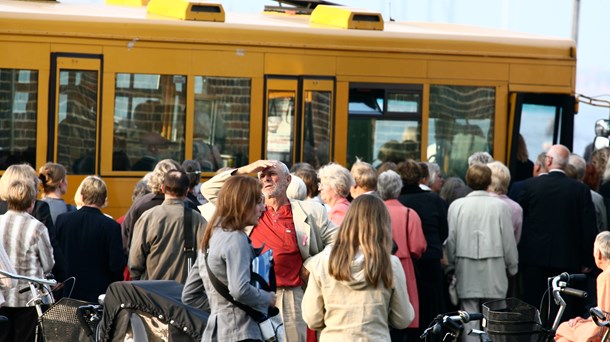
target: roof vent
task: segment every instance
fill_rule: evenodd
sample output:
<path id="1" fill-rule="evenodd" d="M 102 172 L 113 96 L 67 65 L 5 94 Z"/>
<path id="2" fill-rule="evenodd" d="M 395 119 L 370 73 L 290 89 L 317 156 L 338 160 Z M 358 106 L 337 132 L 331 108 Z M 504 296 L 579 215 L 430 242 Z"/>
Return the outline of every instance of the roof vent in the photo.
<path id="1" fill-rule="evenodd" d="M 222 4 L 203 2 L 193 2 L 185 0 L 150 0 L 148 4 L 147 11 L 148 13 L 171 17 L 184 20 L 201 21 L 206 21 L 225 22 L 225 13 Z"/>
<path id="2" fill-rule="evenodd" d="M 371 11 L 355 9 L 344 7 L 334 6 L 318 5 L 313 11 L 310 18 L 310 26 L 329 26 L 347 29 L 374 30 L 383 30 L 384 26 L 383 16 L 380 13 Z"/>

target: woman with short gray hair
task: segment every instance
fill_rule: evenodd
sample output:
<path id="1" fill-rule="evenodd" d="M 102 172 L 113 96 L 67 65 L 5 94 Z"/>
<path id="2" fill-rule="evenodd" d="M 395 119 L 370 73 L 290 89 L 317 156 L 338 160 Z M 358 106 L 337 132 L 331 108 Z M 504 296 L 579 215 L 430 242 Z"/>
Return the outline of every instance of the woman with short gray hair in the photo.
<path id="1" fill-rule="evenodd" d="M 400 260 L 402 266 L 406 276 L 407 288 L 408 293 L 415 312 L 415 317 L 408 328 L 419 328 L 419 299 L 416 278 L 412 258 L 419 259 L 426 249 L 427 245 L 419 215 L 413 210 L 401 204 L 397 199 L 400 194 L 402 186 L 402 181 L 400 175 L 394 171 L 390 170 L 380 173 L 377 182 L 377 190 L 380 196 L 383 200 L 390 214 L 391 219 L 392 237 L 398 248 L 395 254 Z M 406 331 L 397 331 L 392 334 L 406 334 Z"/>
<path id="2" fill-rule="evenodd" d="M 319 170 L 320 185 L 319 183 L 320 196 L 323 201 L 330 206 L 329 215 L 329 219 L 338 226 L 342 223 L 344 217 L 350 204 L 346 197 L 350 194 L 350 189 L 355 183 L 355 182 L 349 170 L 338 164 L 332 163 L 324 166 Z"/>

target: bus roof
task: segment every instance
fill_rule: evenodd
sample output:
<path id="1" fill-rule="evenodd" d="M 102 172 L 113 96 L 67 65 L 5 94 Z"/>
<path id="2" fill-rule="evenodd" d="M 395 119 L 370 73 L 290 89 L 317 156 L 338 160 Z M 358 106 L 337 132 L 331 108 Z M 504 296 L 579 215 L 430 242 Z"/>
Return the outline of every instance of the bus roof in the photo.
<path id="1" fill-rule="evenodd" d="M 227 45 L 285 47 L 327 50 L 360 51 L 397 53 L 407 52 L 412 53 L 504 57 L 516 57 L 565 60 L 576 59 L 574 40 L 453 24 L 412 22 L 385 22 L 384 31 L 353 30 L 325 27 L 312 27 L 309 23 L 309 16 L 272 13 L 227 13 L 225 22 L 188 21 L 148 14 L 145 7 L 129 7 L 106 5 L 61 3 L 52 1 L 38 2 L 0 0 L 0 33 L 42 36 L 69 36 L 124 40 L 155 41 L 165 41 Z"/>

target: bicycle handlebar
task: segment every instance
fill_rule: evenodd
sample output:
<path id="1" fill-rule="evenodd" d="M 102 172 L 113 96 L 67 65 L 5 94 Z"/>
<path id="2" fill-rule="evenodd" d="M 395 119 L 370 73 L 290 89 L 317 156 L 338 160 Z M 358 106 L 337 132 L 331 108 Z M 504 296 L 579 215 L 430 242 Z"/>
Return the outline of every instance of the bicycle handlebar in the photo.
<path id="1" fill-rule="evenodd" d="M 586 298 L 588 295 L 589 294 L 585 291 L 580 290 L 572 288 L 566 287 L 565 288 L 561 288 L 559 291 L 568 295 L 581 298 Z"/>
<path id="2" fill-rule="evenodd" d="M 483 315 L 480 313 L 472 313 L 460 310 L 460 311 L 455 312 L 455 315 L 439 315 L 434 319 L 435 324 L 426 329 L 419 339 L 425 339 L 428 334 L 439 335 L 443 332 L 443 327 L 449 330 L 451 335 L 455 336 L 463 330 L 463 324 L 471 321 L 475 321 L 483 319 Z"/>
<path id="3" fill-rule="evenodd" d="M 587 276 L 584 274 L 570 274 L 566 272 L 565 272 L 556 277 L 559 277 L 559 281 L 564 281 L 570 283 L 568 282 L 575 281 L 581 281 L 586 280 Z"/>
<path id="4" fill-rule="evenodd" d="M 21 280 L 38 284 L 42 285 L 55 286 L 58 282 L 54 279 L 44 279 L 33 277 L 24 276 L 16 274 L 2 270 L 0 270 L 0 275 L 3 275 L 14 279 Z"/>

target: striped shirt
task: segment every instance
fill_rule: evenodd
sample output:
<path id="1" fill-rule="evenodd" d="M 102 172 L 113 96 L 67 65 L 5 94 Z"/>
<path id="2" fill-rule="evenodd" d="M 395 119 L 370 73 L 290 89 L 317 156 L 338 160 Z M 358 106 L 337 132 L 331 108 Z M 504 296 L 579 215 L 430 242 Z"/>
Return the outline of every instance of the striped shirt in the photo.
<path id="1" fill-rule="evenodd" d="M 15 273 L 15 270 L 2 244 L 0 244 L 0 270 L 5 271 L 12 273 Z M 0 288 L 8 288 L 13 287 L 17 285 L 17 281 L 11 278 L 2 276 L 0 274 Z M 5 300 L 3 295 L 0 290 L 0 308 L 4 304 Z"/>
<path id="2" fill-rule="evenodd" d="M 47 228 L 39 221 L 27 213 L 10 210 L 5 214 L 0 216 L 0 242 L 4 247 L 15 269 L 17 274 L 31 277 L 44 278 L 44 274 L 50 272 L 54 264 L 53 251 L 51 246 Z M 1 289 L 6 301 L 5 306 L 10 307 L 25 307 L 31 296 L 30 291 L 23 294 L 18 293 L 19 289 L 27 286 L 27 282 L 19 281 L 18 286 L 8 289 Z"/>

